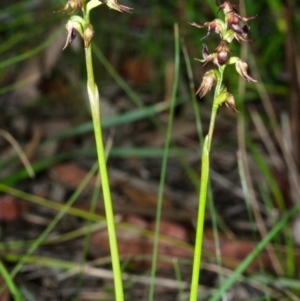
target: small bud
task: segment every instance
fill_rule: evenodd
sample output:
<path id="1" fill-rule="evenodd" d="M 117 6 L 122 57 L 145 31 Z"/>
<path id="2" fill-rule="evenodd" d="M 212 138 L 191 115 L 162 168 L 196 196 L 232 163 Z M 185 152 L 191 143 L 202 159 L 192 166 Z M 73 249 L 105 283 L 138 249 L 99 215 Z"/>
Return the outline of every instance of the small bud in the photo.
<path id="1" fill-rule="evenodd" d="M 122 12 L 126 12 L 130 13 L 131 8 L 121 5 L 118 4 L 117 0 L 106 0 L 106 5 L 112 9 L 114 9 L 118 11 L 124 13 Z"/>
<path id="2" fill-rule="evenodd" d="M 215 72 L 219 72 L 215 70 L 211 70 L 209 71 L 208 71 L 204 74 L 201 85 L 200 86 L 196 93 L 196 96 L 198 93 L 200 98 L 201 98 L 205 95 L 206 95 L 208 91 L 210 91 L 216 81 L 217 78 Z"/>
<path id="3" fill-rule="evenodd" d="M 220 106 L 224 103 L 232 112 L 236 113 L 239 111 L 236 109 L 235 102 L 234 98 L 232 94 L 227 92 L 227 88 L 224 86 L 222 86 L 221 93 L 217 96 L 215 100 L 217 105 Z"/>
<path id="4" fill-rule="evenodd" d="M 256 80 L 250 76 L 249 76 L 247 72 L 248 68 L 248 67 L 247 63 L 243 62 L 242 60 L 238 59 L 235 65 L 236 65 L 236 69 L 239 74 L 245 79 L 249 82 L 257 82 L 257 80 Z"/>
<path id="5" fill-rule="evenodd" d="M 237 113 L 240 112 L 236 109 L 234 96 L 231 94 L 227 92 L 226 95 L 225 104 L 233 113 Z"/>
<path id="6" fill-rule="evenodd" d="M 87 24 L 85 28 L 83 33 L 83 37 L 85 48 L 88 48 L 90 44 L 94 34 L 93 27 L 91 24 Z"/>

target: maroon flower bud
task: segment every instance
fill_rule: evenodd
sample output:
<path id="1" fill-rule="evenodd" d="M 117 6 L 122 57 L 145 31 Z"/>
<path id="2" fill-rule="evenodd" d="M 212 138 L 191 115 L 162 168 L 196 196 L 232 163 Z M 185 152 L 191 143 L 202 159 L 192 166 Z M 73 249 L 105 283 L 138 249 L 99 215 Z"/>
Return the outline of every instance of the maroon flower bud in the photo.
<path id="1" fill-rule="evenodd" d="M 114 9 L 118 11 L 124 13 L 122 12 L 126 12 L 130 13 L 131 8 L 121 5 L 118 4 L 117 0 L 106 0 L 106 5 L 112 9 Z"/>
<path id="2" fill-rule="evenodd" d="M 228 52 L 232 52 L 225 41 L 221 41 L 217 48 L 215 49 L 215 53 L 217 53 L 217 59 L 218 65 L 224 65 L 227 61 L 228 56 Z"/>
<path id="3" fill-rule="evenodd" d="M 211 70 L 209 71 L 208 71 L 204 74 L 201 85 L 200 86 L 196 93 L 196 96 L 198 93 L 201 99 L 204 95 L 206 95 L 208 91 L 210 91 L 216 81 L 217 78 L 215 73 L 219 71 L 215 70 Z"/>

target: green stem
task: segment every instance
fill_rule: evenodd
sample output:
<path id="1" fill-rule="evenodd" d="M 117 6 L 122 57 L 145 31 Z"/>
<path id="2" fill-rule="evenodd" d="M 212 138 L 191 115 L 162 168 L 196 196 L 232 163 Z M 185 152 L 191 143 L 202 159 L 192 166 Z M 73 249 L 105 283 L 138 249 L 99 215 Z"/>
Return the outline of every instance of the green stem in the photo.
<path id="1" fill-rule="evenodd" d="M 206 200 L 208 183 L 209 173 L 209 159 L 208 136 L 206 136 L 204 141 L 202 155 L 201 179 L 200 182 L 200 192 L 199 201 L 198 216 L 196 234 L 196 238 L 194 252 L 194 257 L 191 286 L 190 301 L 194 301 L 197 300 L 199 279 L 200 275 L 200 269 L 202 249 L 203 234 L 204 220 L 204 216 Z"/>
<path id="2" fill-rule="evenodd" d="M 7 271 L 1 260 L 0 263 L 0 275 L 2 276 L 6 283 L 10 291 L 13 296 L 15 301 L 24 301 L 24 300 L 21 294 L 16 285 L 15 285 L 11 276 Z M 4 290 L 4 289 L 3 285 L 0 293 L 0 297 L 1 296 Z"/>
<path id="3" fill-rule="evenodd" d="M 123 301 L 124 299 L 122 279 L 117 242 L 116 232 L 114 218 L 111 195 L 106 164 L 105 150 L 103 143 L 101 123 L 100 112 L 100 99 L 97 85 L 95 84 L 92 60 L 92 56 L 91 43 L 88 48 L 85 49 L 86 64 L 87 70 L 87 86 L 90 103 L 93 122 L 96 144 L 98 159 L 99 169 L 102 186 L 105 210 L 107 222 L 108 233 L 110 248 L 115 287 L 115 295 L 117 301 Z M 85 21 L 89 24 L 88 12 L 85 16 Z"/>
<path id="4" fill-rule="evenodd" d="M 190 297 L 190 301 L 194 301 L 197 300 L 199 280 L 200 276 L 200 270 L 202 249 L 203 235 L 204 222 L 205 216 L 205 211 L 207 195 L 209 176 L 209 168 L 210 164 L 209 160 L 209 156 L 213 134 L 219 103 L 216 102 L 216 99 L 220 92 L 223 79 L 223 74 L 225 69 L 225 65 L 219 67 L 219 74 L 214 95 L 214 99 L 212 107 L 211 118 L 210 122 L 209 131 L 205 138 L 203 146 L 202 155 L 201 177 L 200 182 L 199 203 L 195 245 L 194 254 L 194 258 L 192 276 Z"/>
<path id="5" fill-rule="evenodd" d="M 158 200 L 156 214 L 155 230 L 153 248 L 152 258 L 151 275 L 151 280 L 150 284 L 148 300 L 150 301 L 154 300 L 154 289 L 158 255 L 160 231 L 161 216 L 163 200 L 163 196 L 166 176 L 167 166 L 171 140 L 174 115 L 176 104 L 176 96 L 178 87 L 179 75 L 179 54 L 180 50 L 179 43 L 179 36 L 178 23 L 174 24 L 175 48 L 175 53 L 174 78 L 173 83 L 171 104 L 168 125 L 165 142 L 161 172 L 160 182 L 159 185 Z"/>

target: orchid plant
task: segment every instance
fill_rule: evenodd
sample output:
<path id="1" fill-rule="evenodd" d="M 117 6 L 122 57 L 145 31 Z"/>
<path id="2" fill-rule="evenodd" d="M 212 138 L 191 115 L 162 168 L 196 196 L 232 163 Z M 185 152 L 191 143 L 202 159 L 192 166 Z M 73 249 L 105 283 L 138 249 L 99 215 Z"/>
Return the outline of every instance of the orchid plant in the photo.
<path id="1" fill-rule="evenodd" d="M 194 22 L 190 24 L 199 28 L 208 27 L 208 32 L 203 38 L 207 38 L 213 29 L 216 33 L 220 35 L 221 41 L 213 53 L 209 54 L 207 46 L 203 43 L 202 52 L 203 59 L 195 59 L 205 64 L 211 62 L 218 67 L 218 70 L 214 69 L 206 72 L 203 77 L 203 80 L 197 92 L 201 98 L 210 90 L 216 82 L 219 82 L 222 77 L 225 67 L 231 64 L 235 64 L 236 70 L 243 78 L 249 82 L 256 82 L 256 80 L 247 74 L 248 65 L 238 57 L 229 57 L 228 55 L 231 51 L 228 45 L 233 42 L 234 38 L 237 42 L 246 41 L 250 42 L 253 41 L 247 38 L 250 27 L 247 23 L 242 28 L 239 24 L 240 20 L 245 23 L 255 18 L 256 16 L 246 18 L 239 15 L 230 1 L 226 1 L 222 4 L 217 5 L 219 1 L 216 1 L 217 6 L 218 5 L 225 15 L 225 21 L 218 19 L 212 20 L 214 21 L 204 23 L 204 25 L 200 25 Z M 232 94 L 228 93 L 226 87 L 221 83 L 219 94 L 214 98 L 218 97 L 217 103 L 220 104 L 225 103 L 233 112 L 237 112 Z"/>
<path id="2" fill-rule="evenodd" d="M 115 296 L 117 301 L 124 301 L 124 296 L 122 278 L 119 257 L 114 218 L 110 189 L 107 171 L 105 151 L 103 142 L 100 115 L 100 99 L 98 89 L 94 79 L 94 75 L 92 59 L 92 44 L 91 42 L 94 35 L 93 27 L 90 21 L 90 11 L 102 4 L 106 4 L 110 8 L 118 11 L 122 13 L 131 11 L 131 8 L 121 5 L 115 0 L 68 0 L 66 4 L 59 12 L 70 10 L 69 14 L 72 14 L 66 25 L 67 33 L 67 37 L 64 49 L 73 42 L 78 33 L 80 35 L 84 42 L 86 66 L 87 68 L 87 87 L 91 110 L 95 136 L 98 159 L 99 169 L 103 194 L 107 225 L 111 256 L 115 287 Z M 77 9 L 81 11 L 81 15 L 73 15 Z"/>
<path id="3" fill-rule="evenodd" d="M 197 300 L 198 287 L 200 272 L 201 255 L 203 236 L 204 217 L 208 186 L 209 176 L 209 165 L 210 167 L 209 157 L 216 117 L 219 107 L 224 103 L 232 112 L 237 113 L 234 96 L 228 92 L 227 88 L 223 83 L 223 75 L 225 70 L 228 65 L 235 64 L 236 71 L 248 82 L 255 82 L 257 81 L 248 74 L 248 64 L 236 56 L 230 56 L 231 51 L 229 45 L 235 40 L 239 42 L 249 42 L 253 41 L 247 38 L 250 28 L 247 22 L 255 18 L 257 16 L 247 17 L 243 17 L 239 15 L 234 5 L 229 1 L 220 2 L 216 0 L 216 4 L 225 16 L 224 20 L 218 19 L 200 25 L 194 22 L 190 25 L 200 28 L 208 28 L 207 34 L 203 38 L 207 38 L 213 30 L 219 35 L 221 40 L 219 44 L 215 49 L 213 53 L 209 53 L 208 48 L 204 43 L 202 47 L 202 53 L 203 59 L 195 59 L 205 64 L 212 63 L 217 67 L 206 72 L 203 77 L 201 84 L 196 93 L 201 98 L 207 94 L 215 86 L 209 130 L 203 145 L 201 174 L 199 200 L 198 219 L 196 233 L 193 270 L 190 297 L 190 301 Z"/>

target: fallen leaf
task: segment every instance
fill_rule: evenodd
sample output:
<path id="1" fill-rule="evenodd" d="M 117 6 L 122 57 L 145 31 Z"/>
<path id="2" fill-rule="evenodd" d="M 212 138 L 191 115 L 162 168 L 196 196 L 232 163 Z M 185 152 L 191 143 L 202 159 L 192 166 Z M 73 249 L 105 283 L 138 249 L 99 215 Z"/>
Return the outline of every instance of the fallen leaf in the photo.
<path id="1" fill-rule="evenodd" d="M 137 205 L 148 206 L 150 206 L 155 207 L 157 203 L 157 192 L 150 191 L 144 189 L 147 187 L 143 187 L 143 190 L 138 187 L 136 187 L 130 183 L 126 183 L 122 185 L 119 185 L 119 188 L 122 190 L 123 194 L 127 196 L 131 202 Z M 164 198 L 163 203 L 163 207 L 166 208 L 171 207 L 171 203 L 169 199 Z"/>
<path id="2" fill-rule="evenodd" d="M 9 222 L 15 220 L 23 214 L 23 213 L 27 211 L 27 207 L 25 203 L 23 201 L 19 200 L 12 196 L 8 195 L 5 195 L 0 197 L 0 220 Z"/>
<path id="3" fill-rule="evenodd" d="M 57 178 L 60 182 L 68 187 L 68 188 L 75 189 L 81 184 L 82 180 L 86 177 L 87 173 L 87 171 L 79 166 L 73 163 L 61 163 L 63 164 L 58 164 L 52 167 L 51 170 L 51 174 Z M 88 184 L 89 188 L 95 186 L 96 176 L 94 176 Z"/>

